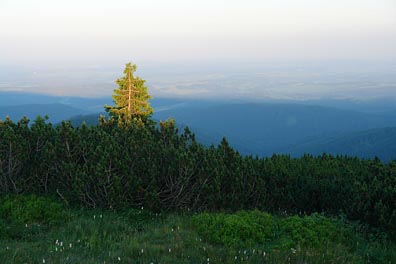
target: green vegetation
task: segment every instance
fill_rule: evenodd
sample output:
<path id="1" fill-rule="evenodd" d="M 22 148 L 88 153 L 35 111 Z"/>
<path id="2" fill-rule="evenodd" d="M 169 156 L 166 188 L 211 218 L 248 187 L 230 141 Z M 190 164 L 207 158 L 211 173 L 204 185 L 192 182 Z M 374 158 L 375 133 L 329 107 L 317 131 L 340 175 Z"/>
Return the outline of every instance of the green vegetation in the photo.
<path id="1" fill-rule="evenodd" d="M 206 237 L 209 241 L 229 246 L 252 246 L 259 243 L 263 244 L 268 241 L 274 238 L 274 230 L 275 224 L 272 215 L 255 210 L 250 212 L 241 211 L 234 214 L 212 214 L 206 213 L 195 216 L 192 218 L 192 222 L 199 232 Z"/>
<path id="2" fill-rule="evenodd" d="M 316 214 L 309 216 L 278 216 L 258 211 L 240 211 L 234 214 L 214 213 L 192 214 L 154 213 L 142 208 L 117 211 L 90 209 L 62 209 L 63 218 L 57 223 L 48 221 L 58 214 L 56 209 L 53 214 L 37 220 L 27 219 L 25 224 L 17 218 L 0 217 L 0 255 L 3 263 L 97 263 L 275 263 L 393 263 L 396 259 L 396 244 L 388 240 L 386 235 L 365 231 L 358 225 L 339 218 L 330 218 Z M 27 202 L 36 203 L 43 198 L 51 204 L 60 204 L 47 198 L 29 196 L 21 197 L 6 197 L 7 203 L 19 204 L 22 198 Z M 37 208 L 48 208 L 47 205 L 41 204 Z"/>
<path id="3" fill-rule="evenodd" d="M 136 64 L 127 63 L 124 71 L 125 77 L 119 78 L 116 82 L 119 86 L 119 88 L 114 90 L 113 101 L 114 99 L 115 106 L 105 106 L 106 110 L 107 111 L 120 122 L 124 124 L 131 124 L 132 120 L 137 121 L 142 119 L 146 119 L 153 113 L 153 109 L 150 106 L 148 100 L 151 98 L 148 93 L 147 88 L 145 85 L 145 80 L 142 79 L 133 75 L 137 68 Z"/>
<path id="4" fill-rule="evenodd" d="M 148 94 L 134 97 L 139 89 L 146 91 L 142 80 L 133 78 L 134 66 L 127 64 L 126 77 L 118 81 L 120 88 L 115 97 L 116 108 L 109 108 L 111 114 L 109 120 L 102 116 L 96 126 L 73 127 L 70 122 L 63 122 L 56 127 L 39 116 L 32 124 L 26 117 L 15 123 L 9 118 L 0 122 L 0 240 L 0 256 L 8 263 L 40 262 L 67 263 L 112 263 L 117 261 L 143 263 L 229 262 L 276 263 L 363 263 L 367 262 L 390 263 L 395 262 L 396 210 L 396 162 L 382 163 L 379 159 L 369 160 L 324 154 L 317 157 L 305 155 L 297 160 L 286 155 L 275 155 L 270 158 L 242 156 L 223 139 L 218 146 L 205 147 L 196 141 L 193 133 L 187 128 L 180 134 L 173 120 L 156 123 L 150 119 L 151 111 L 147 104 Z M 145 104 L 136 104 L 139 99 Z"/>
<path id="5" fill-rule="evenodd" d="M 23 119 L 16 123 L 8 119 L 0 124 L 0 194 L 28 194 L 58 196 L 65 204 L 98 208 L 138 208 L 142 206 L 155 210 L 243 210 L 256 209 L 272 212 L 284 210 L 290 213 L 304 213 L 324 212 L 335 215 L 342 213 L 349 219 L 362 221 L 392 234 L 396 232 L 396 163 L 383 164 L 380 160 L 365 160 L 340 156 L 323 155 L 316 157 L 306 155 L 298 160 L 285 155 L 275 155 L 270 158 L 243 156 L 231 148 L 225 139 L 218 146 L 204 147 L 196 141 L 194 135 L 187 128 L 181 135 L 172 122 L 161 122 L 158 126 L 148 121 L 145 126 L 133 123 L 129 126 L 121 127 L 114 119 L 102 120 L 98 126 L 85 126 L 74 128 L 67 121 L 56 127 L 39 118 L 29 126 L 29 120 Z"/>
<path id="6" fill-rule="evenodd" d="M 0 214 L 4 220 L 5 220 L 17 223 L 30 224 L 30 222 L 48 224 L 58 223 L 65 219 L 66 216 L 63 210 L 62 204 L 55 202 L 48 198 L 42 197 L 38 197 L 35 195 L 30 195 L 28 196 L 7 196 L 1 199 L 0 200 Z"/>

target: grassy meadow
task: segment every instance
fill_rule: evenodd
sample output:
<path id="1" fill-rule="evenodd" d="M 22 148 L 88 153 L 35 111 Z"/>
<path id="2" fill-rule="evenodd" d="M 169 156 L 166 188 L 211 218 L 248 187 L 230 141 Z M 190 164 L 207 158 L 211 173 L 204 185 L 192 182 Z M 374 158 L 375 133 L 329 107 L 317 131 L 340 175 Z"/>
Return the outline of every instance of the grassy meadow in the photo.
<path id="1" fill-rule="evenodd" d="M 307 216 L 298 215 L 290 216 L 284 212 L 274 215 L 259 211 L 240 211 L 232 213 L 155 213 L 143 208 L 114 211 L 106 210 L 67 208 L 53 199 L 34 196 L 9 196 L 1 198 L 0 215 L 0 262 L 5 264 L 10 263 L 396 263 L 396 245 L 387 234 L 360 224 L 348 221 L 341 217 L 333 218 L 318 214 Z"/>

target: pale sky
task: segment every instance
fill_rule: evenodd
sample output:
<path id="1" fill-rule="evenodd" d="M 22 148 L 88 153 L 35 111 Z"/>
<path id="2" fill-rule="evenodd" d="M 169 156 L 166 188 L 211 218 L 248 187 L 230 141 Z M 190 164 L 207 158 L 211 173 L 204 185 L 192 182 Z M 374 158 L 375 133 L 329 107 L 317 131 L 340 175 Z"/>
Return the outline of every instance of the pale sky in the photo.
<path id="1" fill-rule="evenodd" d="M 165 62 L 170 61 L 203 61 L 230 60 L 257 61 L 271 59 L 396 59 L 396 0 L 200 0 L 196 1 L 182 0 L 33 0 L 0 0 L 0 64 L 39 63 L 52 62 L 135 61 Z"/>

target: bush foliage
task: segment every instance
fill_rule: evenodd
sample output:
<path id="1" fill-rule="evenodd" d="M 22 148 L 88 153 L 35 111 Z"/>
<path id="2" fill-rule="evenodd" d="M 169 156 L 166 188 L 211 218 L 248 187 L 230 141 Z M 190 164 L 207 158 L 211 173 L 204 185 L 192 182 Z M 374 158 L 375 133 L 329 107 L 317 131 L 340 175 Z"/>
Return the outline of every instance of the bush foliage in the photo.
<path id="1" fill-rule="evenodd" d="M 280 231 L 283 235 L 287 236 L 290 242 L 290 247 L 298 245 L 305 245 L 310 246 L 317 247 L 322 244 L 326 244 L 335 240 L 342 235 L 340 235 L 341 228 L 341 224 L 332 219 L 323 216 L 317 213 L 315 213 L 309 216 L 293 216 L 282 219 L 280 223 Z"/>
<path id="2" fill-rule="evenodd" d="M 290 213 L 303 213 L 324 212 L 334 214 L 344 213 L 349 219 L 356 219 L 391 232 L 396 233 L 396 165 L 393 161 L 386 165 L 377 159 L 369 160 L 340 156 L 323 155 L 316 157 L 305 155 L 300 158 L 292 158 L 286 155 L 277 155 L 267 158 L 242 156 L 230 146 L 225 139 L 217 146 L 205 147 L 197 142 L 193 134 L 187 129 L 180 134 L 173 122 L 161 122 L 157 124 L 149 120 L 128 126 L 121 126 L 115 121 L 102 118 L 97 126 L 74 127 L 67 121 L 56 127 L 39 117 L 32 124 L 25 118 L 16 123 L 8 119 L 0 123 L 0 191 L 2 195 L 23 193 L 56 196 L 71 205 L 83 205 L 91 207 L 114 208 L 127 207 L 175 210 L 242 210 L 257 209 L 269 211 L 285 210 Z"/>
<path id="3" fill-rule="evenodd" d="M 238 212 L 235 214 L 224 214 L 220 213 L 216 214 L 212 214 L 206 213 L 197 215 L 192 218 L 192 224 L 197 228 L 198 232 L 211 242 L 231 246 L 247 246 L 245 245 L 254 246 L 252 245 L 263 243 L 274 238 L 275 228 L 275 224 L 272 216 L 269 214 L 255 210 L 250 212 L 242 211 Z"/>
<path id="4" fill-rule="evenodd" d="M 58 223 L 65 219 L 66 215 L 61 204 L 52 200 L 52 199 L 44 197 L 38 197 L 35 195 L 21 195 L 19 196 L 7 196 L 1 199 L 0 200 L 0 218 L 6 221 L 22 224 L 27 224 L 38 223 L 49 224 Z"/>
<path id="5" fill-rule="evenodd" d="M 311 215 L 300 216 L 296 215 L 279 218 L 264 212 L 255 210 L 253 211 L 240 211 L 233 214 L 216 213 L 218 214 L 203 213 L 193 216 L 191 220 L 192 224 L 203 237 L 210 242 L 233 247 L 251 246 L 268 243 L 272 244 L 281 249 L 287 249 L 300 247 L 317 248 L 330 243 L 337 242 L 343 243 L 351 234 L 345 231 L 342 221 L 326 217 L 317 213 Z"/>

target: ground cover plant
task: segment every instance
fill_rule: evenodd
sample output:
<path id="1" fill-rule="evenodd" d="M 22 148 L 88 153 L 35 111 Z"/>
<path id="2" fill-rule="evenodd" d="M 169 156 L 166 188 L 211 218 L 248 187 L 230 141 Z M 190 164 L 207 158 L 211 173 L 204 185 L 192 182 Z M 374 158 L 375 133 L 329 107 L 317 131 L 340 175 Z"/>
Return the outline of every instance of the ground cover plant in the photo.
<path id="1" fill-rule="evenodd" d="M 0 226 L 0 255 L 3 263 L 220 263 L 393 263 L 396 259 L 396 244 L 385 234 L 372 230 L 362 229 L 360 225 L 341 218 L 328 217 L 318 214 L 308 215 L 272 215 L 258 210 L 227 213 L 155 213 L 143 208 L 117 211 L 111 210 L 63 208 L 60 213 L 57 209 L 40 218 L 31 215 L 32 219 L 15 217 L 1 215 Z M 42 199 L 61 206 L 61 202 L 34 196 L 24 196 L 25 201 L 38 204 L 37 210 L 48 208 L 47 204 L 37 202 Z M 18 204 L 21 197 L 7 197 L 2 199 L 2 205 L 11 203 Z M 59 213 L 63 214 L 60 221 L 51 221 L 58 218 Z"/>

